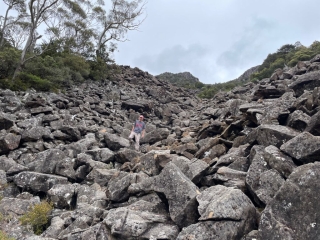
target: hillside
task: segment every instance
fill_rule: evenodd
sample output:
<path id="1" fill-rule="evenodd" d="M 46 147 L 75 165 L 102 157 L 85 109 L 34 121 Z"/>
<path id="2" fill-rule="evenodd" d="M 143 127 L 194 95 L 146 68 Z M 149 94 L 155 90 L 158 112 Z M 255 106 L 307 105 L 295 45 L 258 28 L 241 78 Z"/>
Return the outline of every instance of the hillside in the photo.
<path id="1" fill-rule="evenodd" d="M 120 65 L 113 78 L 102 82 L 87 82 L 67 88 L 64 92 L 51 93 L 32 90 L 22 91 L 0 90 L 0 179 L 1 187 L 0 214 L 0 237 L 4 232 L 10 237 L 29 240 L 76 239 L 139 239 L 197 240 L 222 239 L 236 240 L 241 239 L 318 239 L 320 228 L 316 227 L 319 215 L 320 162 L 320 54 L 309 61 L 300 62 L 295 66 L 278 70 L 268 78 L 259 81 L 251 82 L 227 92 L 220 92 L 209 100 L 202 100 L 192 95 L 188 89 L 174 86 L 139 69 Z M 134 150 L 128 139 L 134 120 L 141 114 L 145 115 L 146 135 L 141 141 L 140 151 Z"/>

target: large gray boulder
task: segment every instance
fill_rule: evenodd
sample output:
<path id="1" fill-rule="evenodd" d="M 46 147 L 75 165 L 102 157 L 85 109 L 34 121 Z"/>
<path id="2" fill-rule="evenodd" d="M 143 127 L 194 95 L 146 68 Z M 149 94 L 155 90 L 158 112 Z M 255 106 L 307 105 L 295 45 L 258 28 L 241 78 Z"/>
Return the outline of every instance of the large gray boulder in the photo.
<path id="1" fill-rule="evenodd" d="M 18 148 L 20 143 L 21 137 L 22 136 L 11 133 L 1 134 L 0 132 L 0 154 L 4 154 L 17 148 Z"/>
<path id="2" fill-rule="evenodd" d="M 148 178 L 137 184 L 133 184 L 128 188 L 129 193 L 134 193 L 156 191 L 164 194 L 169 204 L 169 211 L 171 219 L 175 222 L 178 226 L 183 227 L 196 222 L 198 215 L 196 208 L 196 196 L 201 193 L 198 188 L 190 179 L 186 177 L 178 167 L 173 163 L 169 162 L 164 168 L 159 175 L 151 178 Z"/>
<path id="3" fill-rule="evenodd" d="M 292 239 L 319 239 L 320 233 L 319 223 L 320 201 L 320 195 L 317 193 L 320 186 L 320 163 L 317 162 L 304 165 L 299 167 L 294 170 L 287 180 L 279 190 L 272 201 L 268 204 L 266 208 L 262 213 L 259 228 L 258 239 L 271 239 L 275 240 Z"/>
<path id="4" fill-rule="evenodd" d="M 153 144 L 157 142 L 165 139 L 169 136 L 170 132 L 167 128 L 159 128 L 145 134 L 145 137 L 140 140 L 141 144 L 147 143 L 152 144 Z"/>
<path id="5" fill-rule="evenodd" d="M 1 112 L 0 115 L 0 130 L 4 130 L 3 129 L 7 130 L 11 128 L 14 124 L 15 120 L 13 116 L 13 115 L 8 114 Z"/>
<path id="6" fill-rule="evenodd" d="M 293 89 L 298 97 L 302 95 L 305 89 L 306 90 L 312 90 L 316 87 L 319 87 L 320 85 L 320 71 L 314 71 L 302 75 L 297 78 L 294 82 L 289 85 L 289 88 Z"/>
<path id="7" fill-rule="evenodd" d="M 281 150 L 276 147 L 271 145 L 264 149 L 264 159 L 268 164 L 271 168 L 276 170 L 286 179 L 292 172 L 296 167 L 296 165 L 293 161 L 292 158 L 280 151 Z"/>
<path id="8" fill-rule="evenodd" d="M 118 171 L 108 182 L 106 193 L 107 196 L 111 201 L 120 202 L 127 200 L 129 197 L 129 192 L 127 191 L 130 185 L 136 183 L 143 181 L 144 179 L 148 177 L 147 175 L 142 172 L 138 173 L 129 173 L 121 171 Z"/>
<path id="9" fill-rule="evenodd" d="M 69 183 L 67 179 L 67 178 L 49 174 L 45 174 L 34 172 L 22 172 L 14 176 L 13 180 L 15 184 L 25 190 L 36 192 L 42 192 L 46 193 L 51 187 L 57 184 L 67 184 Z"/>
<path id="10" fill-rule="evenodd" d="M 288 141 L 293 138 L 299 134 L 299 132 L 295 130 L 285 126 L 277 125 L 266 124 L 259 126 L 256 130 L 256 139 L 259 145 L 262 145 L 266 147 L 270 145 L 275 145 L 273 146 L 279 147 L 284 143 Z"/>
<path id="11" fill-rule="evenodd" d="M 127 207 L 122 207 L 110 210 L 104 221 L 111 231 L 112 235 L 118 236 L 122 239 L 134 240 L 135 239 L 162 239 L 175 240 L 179 232 L 179 228 L 170 221 L 170 217 L 166 214 L 160 213 L 153 211 L 158 208 L 154 203 L 143 200 L 140 200 Z"/>
<path id="12" fill-rule="evenodd" d="M 28 168 L 16 162 L 11 158 L 7 158 L 6 156 L 1 156 L 0 159 L 0 170 L 1 170 L 5 171 L 7 175 L 11 175 L 16 174 L 20 172 L 28 170 Z"/>
<path id="13" fill-rule="evenodd" d="M 182 229 L 178 236 L 176 240 L 216 240 L 239 240 L 245 234 L 252 230 L 252 226 L 246 229 L 247 224 L 246 221 L 230 221 L 224 220 L 226 221 L 202 221 Z"/>
<path id="14" fill-rule="evenodd" d="M 70 184 L 59 184 L 55 185 L 47 192 L 49 200 L 54 204 L 55 208 L 59 208 L 61 209 L 65 208 L 69 209 L 74 206 L 75 202 L 75 198 L 77 187 L 76 185 Z"/>
<path id="15" fill-rule="evenodd" d="M 287 142 L 283 144 L 280 148 L 284 152 L 292 157 L 302 163 L 308 163 L 320 160 L 319 155 L 320 157 L 320 136 L 314 136 L 308 132 L 304 132 Z"/>
<path id="16" fill-rule="evenodd" d="M 107 133 L 104 135 L 104 139 L 106 143 L 107 147 L 113 151 L 119 150 L 120 148 L 129 147 L 130 147 L 130 143 L 129 140 L 118 136 L 118 135 Z"/>
<path id="17" fill-rule="evenodd" d="M 111 179 L 119 174 L 119 171 L 115 169 L 109 169 L 93 168 L 91 172 L 86 176 L 86 181 L 91 182 L 93 182 L 98 184 L 101 186 L 107 186 L 108 183 Z"/>
<path id="18" fill-rule="evenodd" d="M 43 173 L 51 174 L 55 173 L 57 163 L 63 160 L 67 157 L 66 156 L 64 152 L 58 149 L 49 149 L 47 150 L 36 154 L 35 159 L 31 163 L 27 164 L 27 167 L 32 171 Z"/>
<path id="19" fill-rule="evenodd" d="M 206 189 L 201 194 L 196 197 L 199 204 L 198 209 L 201 216 L 198 220 L 219 220 L 226 219 L 234 221 L 246 221 L 252 228 L 255 226 L 256 218 L 256 212 L 255 207 L 247 196 L 243 192 L 238 189 L 230 188 L 221 185 L 217 185 Z M 244 228 L 250 228 L 249 226 Z"/>
<path id="20" fill-rule="evenodd" d="M 42 138 L 44 138 L 51 139 L 52 137 L 50 129 L 46 127 L 38 126 L 33 126 L 35 127 L 27 128 L 22 134 L 22 140 L 25 141 L 36 141 Z"/>
<path id="21" fill-rule="evenodd" d="M 262 207 L 269 203 L 272 199 L 275 194 L 285 181 L 280 174 L 280 173 L 273 169 L 269 168 L 267 163 L 264 158 L 264 146 L 257 145 L 252 148 L 250 155 L 251 163 L 246 178 L 246 184 L 249 191 L 251 193 L 256 204 L 260 205 Z"/>
<path id="22" fill-rule="evenodd" d="M 306 126 L 305 131 L 306 131 L 316 136 L 320 136 L 320 111 L 319 111 L 313 115 L 310 119 Z"/>

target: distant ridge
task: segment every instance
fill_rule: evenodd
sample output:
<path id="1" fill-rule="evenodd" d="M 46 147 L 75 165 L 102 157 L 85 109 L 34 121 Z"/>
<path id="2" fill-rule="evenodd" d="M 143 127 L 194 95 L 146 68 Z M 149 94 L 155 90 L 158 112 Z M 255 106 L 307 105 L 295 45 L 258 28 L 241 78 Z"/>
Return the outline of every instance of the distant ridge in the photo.
<path id="1" fill-rule="evenodd" d="M 165 80 L 176 86 L 190 88 L 196 88 L 197 84 L 201 84 L 201 83 L 198 78 L 197 78 L 194 76 L 189 72 L 175 73 L 166 72 L 155 76 L 155 77 L 162 80 Z"/>

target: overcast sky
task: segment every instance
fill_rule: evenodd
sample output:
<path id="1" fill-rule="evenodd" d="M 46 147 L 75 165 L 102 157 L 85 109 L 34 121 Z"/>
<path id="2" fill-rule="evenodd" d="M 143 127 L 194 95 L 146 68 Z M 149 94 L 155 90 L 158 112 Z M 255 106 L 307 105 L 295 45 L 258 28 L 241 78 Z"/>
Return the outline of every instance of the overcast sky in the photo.
<path id="1" fill-rule="evenodd" d="M 231 80 L 236 78 L 251 67 L 261 64 L 268 54 L 277 51 L 283 44 L 293 44 L 298 41 L 308 47 L 315 40 L 320 41 L 320 29 L 319 18 L 320 0 L 270 0 L 266 1 L 248 0 L 149 0 L 146 6 L 147 17 L 141 26 L 139 31 L 129 32 L 128 37 L 129 41 L 118 44 L 118 51 L 114 56 L 117 63 L 137 67 L 154 75 L 166 72 L 178 73 L 188 70 L 202 82 L 209 84 Z"/>
<path id="2" fill-rule="evenodd" d="M 132 31 L 128 33 L 128 41 L 119 43 L 117 52 L 113 55 L 118 64 L 136 67 L 155 75 L 165 72 L 177 73 L 186 71 L 190 72 L 202 82 L 209 84 L 231 80 L 236 78 L 251 67 L 261 64 L 268 54 L 277 51 L 283 44 L 293 44 L 298 41 L 307 47 L 315 40 L 320 41 L 320 29 L 319 18 L 320 0 L 270 0 L 266 1 L 250 0 L 148 0 L 145 9 L 147 16 L 139 31 Z M 4 3 L 0 0 L 0 15 L 4 14 Z"/>

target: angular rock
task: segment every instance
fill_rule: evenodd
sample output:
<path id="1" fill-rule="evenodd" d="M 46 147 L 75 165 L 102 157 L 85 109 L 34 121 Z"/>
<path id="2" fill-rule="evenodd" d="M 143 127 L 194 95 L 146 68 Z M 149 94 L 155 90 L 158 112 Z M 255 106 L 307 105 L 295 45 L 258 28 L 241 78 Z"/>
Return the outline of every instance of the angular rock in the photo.
<path id="1" fill-rule="evenodd" d="M 13 180 L 16 185 L 21 188 L 26 190 L 30 190 L 34 192 L 45 192 L 45 193 L 53 186 L 57 184 L 68 184 L 68 182 L 67 178 L 54 175 L 38 173 L 36 172 L 22 172 L 14 176 Z"/>
<path id="2" fill-rule="evenodd" d="M 280 149 L 301 163 L 308 163 L 320 160 L 319 155 L 320 157 L 320 136 L 314 136 L 308 132 L 304 132 L 287 142 L 282 145 L 281 145 Z"/>
<path id="3" fill-rule="evenodd" d="M 200 182 L 201 178 L 205 175 L 207 170 L 208 170 L 209 166 L 207 163 L 201 160 L 195 158 L 191 160 L 181 156 L 175 156 L 172 160 L 171 162 L 177 166 L 192 182 L 196 184 Z"/>
<path id="4" fill-rule="evenodd" d="M 20 216 L 28 212 L 32 206 L 33 207 L 35 205 L 40 203 L 40 198 L 38 197 L 33 197 L 25 199 L 21 198 L 10 198 L 4 197 L 0 202 L 0 213 L 4 216 L 12 216 L 10 217 L 16 216 Z"/>
<path id="5" fill-rule="evenodd" d="M 320 229 L 318 226 L 320 206 L 320 195 L 318 194 L 320 173 L 320 163 L 319 162 L 313 164 L 311 163 L 296 168 L 279 190 L 273 199 L 262 213 L 258 233 L 258 239 L 272 239 L 276 240 L 291 239 L 318 239 L 320 235 Z"/>
<path id="6" fill-rule="evenodd" d="M 180 227 L 186 226 L 190 224 L 195 223 L 198 216 L 197 212 L 195 208 L 196 204 L 196 197 L 200 192 L 197 186 L 188 179 L 176 165 L 170 162 L 164 167 L 164 168 L 159 175 L 151 178 L 148 178 L 137 184 L 133 184 L 128 188 L 129 193 L 133 193 L 154 191 L 158 192 L 163 193 L 168 201 L 169 205 L 169 211 L 171 219 Z"/>
<path id="7" fill-rule="evenodd" d="M 81 185 L 76 189 L 77 193 L 76 208 L 81 208 L 82 205 L 88 204 L 92 206 L 92 207 L 99 208 L 103 209 L 106 208 L 108 201 L 107 196 L 106 198 L 105 188 L 103 188 L 97 184 L 94 184 L 90 186 L 85 185 Z"/>
<path id="8" fill-rule="evenodd" d="M 306 90 L 312 90 L 316 87 L 319 87 L 320 85 L 320 71 L 313 71 L 315 72 L 310 72 L 302 75 L 298 77 L 298 79 L 289 85 L 289 88 L 293 89 L 298 97 L 302 95 L 305 89 Z"/>
<path id="9" fill-rule="evenodd" d="M 253 196 L 253 198 L 256 204 L 262 207 L 269 203 L 272 199 L 275 194 L 284 182 L 285 181 L 281 176 L 276 170 L 269 170 L 267 163 L 264 159 L 264 147 L 259 145 L 253 147 L 250 154 L 251 160 L 251 164 L 248 171 L 246 178 L 246 184 L 250 192 Z"/>
<path id="10" fill-rule="evenodd" d="M 121 163 L 130 162 L 134 160 L 134 159 L 139 157 L 143 155 L 142 154 L 134 150 L 130 149 L 120 149 L 114 156 L 114 158 L 116 162 Z"/>
<path id="11" fill-rule="evenodd" d="M 320 111 L 319 111 L 313 115 L 309 120 L 309 122 L 308 122 L 306 127 L 305 130 L 306 131 L 316 136 L 320 136 Z"/>
<path id="12" fill-rule="evenodd" d="M 7 130 L 11 128 L 14 124 L 14 120 L 12 116 L 8 114 L 1 112 L 0 115 L 0 130 L 4 129 Z"/>
<path id="13" fill-rule="evenodd" d="M 299 131 L 304 131 L 308 124 L 310 120 L 310 116 L 304 113 L 300 110 L 296 110 L 291 114 L 289 116 L 286 125 L 290 127 Z"/>
<path id="14" fill-rule="evenodd" d="M 0 134 L 0 154 L 3 154 L 13 150 L 19 147 L 21 137 L 22 136 L 11 133 L 9 133 L 4 135 Z"/>
<path id="15" fill-rule="evenodd" d="M 199 204 L 198 209 L 201 216 L 198 220 L 222 220 L 226 219 L 234 221 L 247 221 L 252 224 L 252 228 L 256 221 L 256 211 L 255 207 L 247 196 L 240 190 L 217 185 L 206 189 L 201 194 L 196 197 Z"/>
<path id="16" fill-rule="evenodd" d="M 273 146 L 269 146 L 264 149 L 264 159 L 268 164 L 271 168 L 277 170 L 285 179 L 289 177 L 293 170 L 297 167 L 290 157 L 282 153 L 277 147 Z"/>
<path id="17" fill-rule="evenodd" d="M 36 155 L 34 159 L 35 160 L 28 164 L 27 163 L 27 167 L 32 171 L 43 173 L 51 174 L 55 173 L 57 163 L 60 161 L 63 161 L 66 157 L 65 153 L 58 149 L 48 149 L 48 150 L 41 152 L 37 154 Z"/>
<path id="18" fill-rule="evenodd" d="M 160 128 L 158 129 L 157 129 L 148 133 L 148 131 L 145 135 L 145 137 L 140 140 L 141 144 L 147 143 L 152 144 L 153 144 L 159 141 L 166 139 L 169 135 L 170 133 L 168 129 L 166 128 Z"/>
<path id="19" fill-rule="evenodd" d="M 25 141 L 36 141 L 42 138 L 46 138 L 48 139 L 52 138 L 51 136 L 51 132 L 49 128 L 44 127 L 40 126 L 37 126 L 26 129 L 22 134 L 22 140 Z"/>
<path id="20" fill-rule="evenodd" d="M 94 161 L 100 161 L 104 163 L 111 163 L 109 162 L 113 161 L 115 153 L 109 149 L 107 148 L 96 148 L 98 149 L 94 149 L 86 151 L 86 153 L 92 156 Z"/>
<path id="21" fill-rule="evenodd" d="M 111 209 L 108 213 L 107 217 L 105 218 L 104 222 L 110 229 L 112 234 L 118 236 L 123 239 L 163 239 L 174 240 L 178 234 L 179 229 L 176 225 L 172 224 L 169 217 L 165 214 L 154 213 L 154 204 L 143 200 L 134 203 L 127 207 L 122 207 L 115 209 Z"/>
<path id="22" fill-rule="evenodd" d="M 61 209 L 65 208 L 69 209 L 72 207 L 74 207 L 75 201 L 76 190 L 76 186 L 71 184 L 58 184 L 56 185 L 55 185 L 50 189 L 47 192 L 49 200 L 54 204 L 55 208 L 59 208 Z"/>
<path id="23" fill-rule="evenodd" d="M 107 187 L 106 194 L 109 199 L 116 202 L 121 202 L 127 200 L 129 197 L 129 192 L 127 191 L 130 185 L 136 183 L 143 181 L 143 179 L 147 178 L 147 175 L 143 173 L 137 173 L 139 174 L 134 173 L 130 173 L 119 171 L 109 180 Z"/>
<path id="24" fill-rule="evenodd" d="M 266 124 L 258 127 L 256 131 L 256 139 L 259 145 L 262 145 L 266 147 L 270 145 L 273 145 L 279 148 L 282 144 L 297 136 L 299 132 L 290 128 L 284 126 L 278 125 L 274 125 Z"/>
<path id="25" fill-rule="evenodd" d="M 93 168 L 91 172 L 86 176 L 86 180 L 90 182 L 93 182 L 98 184 L 101 186 L 107 186 L 108 182 L 110 181 L 110 179 L 117 175 L 119 171 L 115 169 L 105 169 Z"/>
<path id="26" fill-rule="evenodd" d="M 16 174 L 20 172 L 28 170 L 28 168 L 17 163 L 11 158 L 8 158 L 4 156 L 1 156 L 0 159 L 0 170 L 1 170 L 5 171 L 7 175 L 11 175 Z"/>
<path id="27" fill-rule="evenodd" d="M 116 151 L 120 149 L 120 148 L 129 147 L 130 147 L 130 143 L 129 140 L 118 136 L 114 134 L 111 134 L 107 133 L 104 135 L 104 139 L 106 143 L 107 147 L 113 151 Z"/>
<path id="28" fill-rule="evenodd" d="M 242 221 L 233 221 L 224 220 L 220 221 L 205 221 L 194 224 L 182 229 L 178 236 L 176 240 L 217 240 L 239 240 L 244 235 L 248 233 L 255 228 L 255 224 L 251 223 L 244 220 Z"/>

